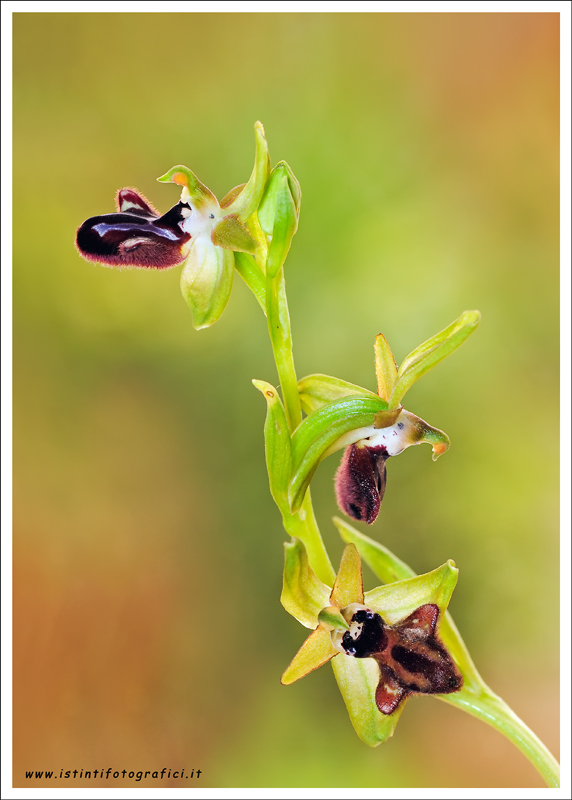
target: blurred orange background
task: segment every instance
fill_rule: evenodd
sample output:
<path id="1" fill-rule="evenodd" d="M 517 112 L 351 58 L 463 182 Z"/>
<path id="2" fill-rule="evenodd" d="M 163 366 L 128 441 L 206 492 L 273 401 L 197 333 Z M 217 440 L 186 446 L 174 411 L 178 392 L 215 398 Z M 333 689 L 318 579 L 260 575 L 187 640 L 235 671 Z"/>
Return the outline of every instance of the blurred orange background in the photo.
<path id="1" fill-rule="evenodd" d="M 558 488 L 559 14 L 539 13 L 316 14 L 20 13 L 14 15 L 14 509 L 14 786 L 62 786 L 62 781 L 25 780 L 26 769 L 203 770 L 200 780 L 68 780 L 66 786 L 279 787 L 536 787 L 544 784 L 525 758 L 494 730 L 431 697 L 410 700 L 393 739 L 374 751 L 361 744 L 351 726 L 329 667 L 290 687 L 281 687 L 279 677 L 307 633 L 280 606 L 283 531 L 267 487 L 262 436 L 264 402 L 250 380 L 277 381 L 263 316 L 238 277 L 225 315 L 212 329 L 196 333 L 178 287 L 179 269 L 158 273 L 104 269 L 81 260 L 74 248 L 75 229 L 88 216 L 111 212 L 117 188 L 135 185 L 163 212 L 177 201 L 177 190 L 154 181 L 176 163 L 186 163 L 220 197 L 251 174 L 254 120 L 264 122 L 273 162 L 286 158 L 303 186 L 302 216 L 286 269 L 298 373 L 325 372 L 374 389 L 373 340 L 382 330 L 398 360 L 469 308 L 481 309 L 482 325 L 460 350 L 411 389 L 406 406 L 451 435 L 452 449 L 434 465 L 428 448 L 414 448 L 388 464 L 388 489 L 378 522 L 366 531 L 422 573 L 453 557 L 461 574 L 450 609 L 484 678 L 558 755 Z M 312 485 L 317 515 L 335 565 L 343 549 L 330 519 L 337 511 L 331 484 L 339 458 L 323 462 Z M 368 571 L 366 589 L 377 584 Z"/>

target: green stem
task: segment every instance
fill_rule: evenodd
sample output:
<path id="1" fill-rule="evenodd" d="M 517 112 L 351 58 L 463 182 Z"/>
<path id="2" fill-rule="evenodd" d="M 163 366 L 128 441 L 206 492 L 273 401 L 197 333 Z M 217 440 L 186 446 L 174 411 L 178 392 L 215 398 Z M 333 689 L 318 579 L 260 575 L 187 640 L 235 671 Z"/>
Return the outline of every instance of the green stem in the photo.
<path id="1" fill-rule="evenodd" d="M 528 759 L 540 773 L 547 784 L 551 788 L 560 786 L 560 771 L 559 764 L 542 742 L 510 708 L 503 700 L 492 692 L 488 687 L 484 686 L 482 690 L 478 693 L 472 689 L 463 689 L 459 693 L 448 695 L 440 695 L 439 699 L 458 707 L 490 725 L 510 740 Z"/>
<path id="2" fill-rule="evenodd" d="M 290 431 L 294 430 L 301 422 L 301 406 L 292 350 L 292 342 L 289 313 L 286 296 L 283 269 L 280 269 L 275 278 L 267 277 L 266 282 L 266 304 L 269 332 L 283 397 L 285 409 Z"/>
<path id="3" fill-rule="evenodd" d="M 322 540 L 321 536 L 313 510 L 310 492 L 308 488 L 302 506 L 298 512 L 294 514 L 283 513 L 283 525 L 288 534 L 301 540 L 305 546 L 310 565 L 317 576 L 326 585 L 333 586 L 336 575 Z"/>

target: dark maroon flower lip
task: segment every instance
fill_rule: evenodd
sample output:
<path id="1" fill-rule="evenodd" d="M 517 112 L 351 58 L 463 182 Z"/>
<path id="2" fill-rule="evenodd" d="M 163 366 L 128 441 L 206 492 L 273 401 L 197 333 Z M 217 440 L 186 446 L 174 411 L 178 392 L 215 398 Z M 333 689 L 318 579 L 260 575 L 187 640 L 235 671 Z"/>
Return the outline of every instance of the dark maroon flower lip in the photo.
<path id="1" fill-rule="evenodd" d="M 127 208 L 134 209 L 134 213 L 125 211 L 89 218 L 78 228 L 76 239 L 76 246 L 81 255 L 86 259 L 111 266 L 165 269 L 182 263 L 187 255 L 185 245 L 192 236 L 182 230 L 180 224 L 185 218 L 183 211 L 189 207 L 179 202 L 163 216 L 159 217 L 155 211 L 142 197 L 132 190 L 127 189 L 118 192 L 117 203 L 121 209 Z"/>
<path id="2" fill-rule="evenodd" d="M 386 469 L 385 462 L 388 457 L 386 448 L 381 445 L 370 447 L 362 443 L 355 443 L 346 448 L 335 478 L 335 485 L 337 501 L 340 508 L 347 515 L 356 520 L 372 524 L 378 516 L 380 506 L 386 487 Z"/>

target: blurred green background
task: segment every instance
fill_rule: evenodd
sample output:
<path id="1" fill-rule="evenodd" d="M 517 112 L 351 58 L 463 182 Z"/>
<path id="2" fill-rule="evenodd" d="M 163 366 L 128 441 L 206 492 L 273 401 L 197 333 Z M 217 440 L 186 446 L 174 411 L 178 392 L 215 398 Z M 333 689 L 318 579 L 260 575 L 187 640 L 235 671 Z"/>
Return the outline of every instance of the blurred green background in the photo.
<path id="1" fill-rule="evenodd" d="M 284 535 L 267 487 L 262 434 L 265 406 L 250 378 L 276 380 L 263 316 L 239 277 L 229 305 L 218 325 L 196 334 L 178 286 L 179 272 L 115 271 L 84 262 L 74 250 L 75 229 L 87 217 L 113 211 L 116 189 L 135 185 L 163 212 L 176 202 L 179 190 L 155 182 L 172 164 L 187 163 L 219 197 L 251 174 L 254 120 L 264 122 L 273 162 L 286 158 L 303 186 L 302 217 L 286 269 L 298 373 L 325 372 L 374 389 L 373 340 L 385 333 L 398 359 L 471 307 L 482 310 L 482 324 L 462 349 L 412 388 L 406 406 L 451 435 L 450 453 L 433 465 L 428 447 L 414 448 L 388 464 L 388 490 L 377 523 L 366 531 L 422 573 L 455 558 L 461 577 L 450 608 L 484 677 L 558 755 L 558 178 L 558 14 L 166 14 L 19 13 L 14 15 L 15 697 L 15 786 L 27 785 L 25 769 L 203 769 L 197 787 L 536 787 L 543 783 L 521 754 L 492 729 L 433 698 L 412 698 L 391 741 L 373 751 L 356 739 L 329 667 L 286 689 L 278 680 L 306 633 L 279 605 Z M 332 523 L 337 455 L 323 462 L 313 483 L 316 511 L 334 564 L 343 550 Z M 134 784 L 182 787 L 181 780 Z M 366 589 L 377 583 L 368 571 Z"/>

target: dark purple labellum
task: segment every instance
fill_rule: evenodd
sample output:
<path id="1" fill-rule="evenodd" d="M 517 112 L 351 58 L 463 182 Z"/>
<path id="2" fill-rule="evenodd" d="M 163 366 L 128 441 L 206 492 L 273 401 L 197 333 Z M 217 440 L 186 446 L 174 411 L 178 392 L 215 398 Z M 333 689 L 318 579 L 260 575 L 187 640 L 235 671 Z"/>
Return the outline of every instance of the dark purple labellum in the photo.
<path id="1" fill-rule="evenodd" d="M 370 447 L 360 443 L 355 443 L 346 448 L 335 478 L 335 486 L 338 505 L 343 512 L 354 519 L 370 524 L 374 522 L 377 517 L 386 486 L 386 469 L 385 462 L 388 457 L 386 448 L 381 445 Z"/>
<path id="2" fill-rule="evenodd" d="M 81 225 L 77 232 L 76 245 L 81 255 L 88 260 L 116 266 L 164 269 L 182 263 L 186 256 L 184 245 L 191 239 L 190 235 L 182 230 L 180 225 L 185 219 L 181 211 L 189 207 L 180 202 L 160 218 L 157 213 L 139 194 L 130 189 L 123 189 L 118 193 L 117 202 L 120 212 L 90 218 Z"/>
<path id="3" fill-rule="evenodd" d="M 403 621 L 393 626 L 385 623 L 380 615 L 368 610 L 359 610 L 352 618 L 350 629 L 342 638 L 342 646 L 347 654 L 359 658 L 373 657 L 380 667 L 380 678 L 376 693 L 376 704 L 383 714 L 391 714 L 406 696 L 413 693 L 436 694 L 452 693 L 460 689 L 463 682 L 461 674 L 448 652 L 434 632 L 440 611 L 436 604 L 427 604 L 419 608 Z"/>

